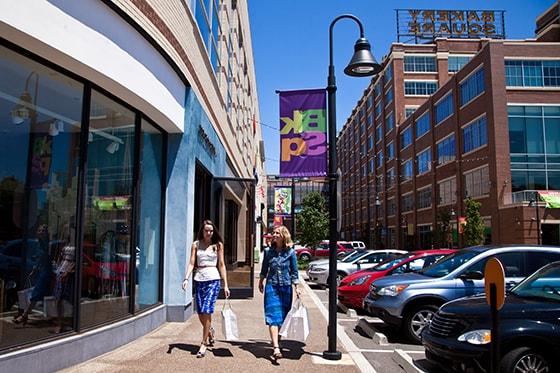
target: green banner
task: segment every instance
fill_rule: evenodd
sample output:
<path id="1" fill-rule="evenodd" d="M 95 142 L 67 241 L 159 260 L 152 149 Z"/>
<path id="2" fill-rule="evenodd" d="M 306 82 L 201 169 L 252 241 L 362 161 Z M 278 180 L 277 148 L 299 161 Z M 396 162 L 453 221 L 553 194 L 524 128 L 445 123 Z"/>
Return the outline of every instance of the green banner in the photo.
<path id="1" fill-rule="evenodd" d="M 560 191 L 539 191 L 537 192 L 540 198 L 546 202 L 546 208 L 560 208 Z"/>

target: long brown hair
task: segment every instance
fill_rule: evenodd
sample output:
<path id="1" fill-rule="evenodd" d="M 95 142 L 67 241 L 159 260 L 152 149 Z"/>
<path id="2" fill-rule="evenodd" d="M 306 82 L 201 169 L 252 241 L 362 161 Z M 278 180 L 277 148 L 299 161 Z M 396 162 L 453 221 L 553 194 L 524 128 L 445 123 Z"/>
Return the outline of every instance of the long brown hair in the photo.
<path id="1" fill-rule="evenodd" d="M 204 227 L 207 225 L 211 225 L 213 229 L 213 234 L 211 238 L 211 243 L 214 244 L 223 243 L 223 239 L 219 233 L 217 228 L 214 223 L 210 220 L 204 220 L 202 223 L 197 235 L 197 240 L 202 241 L 204 238 Z"/>

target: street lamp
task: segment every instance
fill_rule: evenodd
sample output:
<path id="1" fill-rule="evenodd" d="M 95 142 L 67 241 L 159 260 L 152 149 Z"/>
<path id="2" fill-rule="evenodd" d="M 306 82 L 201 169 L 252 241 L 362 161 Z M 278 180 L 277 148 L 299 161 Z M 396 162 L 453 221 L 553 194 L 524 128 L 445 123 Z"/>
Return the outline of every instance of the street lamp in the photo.
<path id="1" fill-rule="evenodd" d="M 375 204 L 376 212 L 375 210 L 376 226 L 376 235 L 377 247 L 374 249 L 379 249 L 379 245 L 381 241 L 381 231 L 382 227 L 379 226 L 379 208 L 381 204 L 381 202 L 378 195 L 376 194 Z"/>
<path id="2" fill-rule="evenodd" d="M 530 206 L 535 206 L 536 214 L 537 234 L 537 242 L 539 246 L 541 243 L 541 234 L 540 221 L 539 210 L 538 201 L 539 197 L 538 196 L 538 192 L 536 192 L 536 195 L 530 200 L 529 205 Z"/>
<path id="3" fill-rule="evenodd" d="M 375 60 L 370 50 L 370 44 L 365 38 L 362 24 L 356 16 L 349 14 L 337 16 L 331 23 L 329 29 L 329 54 L 328 83 L 327 87 L 329 147 L 329 243 L 329 274 L 329 313 L 328 336 L 328 350 L 323 352 L 323 358 L 330 360 L 341 360 L 341 354 L 336 348 L 337 308 L 336 269 L 336 244 L 338 240 L 337 219 L 337 194 L 336 187 L 337 183 L 336 142 L 336 84 L 333 59 L 333 30 L 335 23 L 344 18 L 352 19 L 359 26 L 360 36 L 354 47 L 354 54 L 348 65 L 343 71 L 349 76 L 362 77 L 371 76 L 380 72 L 382 68 Z"/>

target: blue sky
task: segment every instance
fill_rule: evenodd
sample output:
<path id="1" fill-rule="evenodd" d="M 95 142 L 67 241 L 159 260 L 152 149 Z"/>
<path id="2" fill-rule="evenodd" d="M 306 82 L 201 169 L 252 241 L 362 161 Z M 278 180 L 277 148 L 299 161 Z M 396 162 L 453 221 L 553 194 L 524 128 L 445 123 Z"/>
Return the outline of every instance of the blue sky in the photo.
<path id="1" fill-rule="evenodd" d="M 250 16 L 253 51 L 255 61 L 261 121 L 265 149 L 267 174 L 277 174 L 279 154 L 279 120 L 278 96 L 274 91 L 326 87 L 328 64 L 328 29 L 331 21 L 339 15 L 349 13 L 356 15 L 363 23 L 366 35 L 372 46 L 372 51 L 379 63 L 388 51 L 391 43 L 396 41 L 396 9 L 455 9 L 460 10 L 481 9 L 504 10 L 506 35 L 508 39 L 523 39 L 533 37 L 536 17 L 553 4 L 556 0 L 529 0 L 489 1 L 473 0 L 467 1 L 387 0 L 383 1 L 365 0 L 248 0 Z M 359 35 L 357 26 L 350 20 L 340 20 L 334 28 L 334 61 L 337 84 L 337 128 L 340 130 L 369 82 L 370 78 L 354 78 L 344 75 L 343 70 L 353 53 L 353 46 Z"/>

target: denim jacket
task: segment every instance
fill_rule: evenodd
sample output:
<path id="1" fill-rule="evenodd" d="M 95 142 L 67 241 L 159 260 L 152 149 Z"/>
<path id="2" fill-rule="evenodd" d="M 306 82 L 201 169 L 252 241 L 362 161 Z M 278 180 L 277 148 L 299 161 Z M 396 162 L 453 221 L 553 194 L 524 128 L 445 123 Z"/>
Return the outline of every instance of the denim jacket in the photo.
<path id="1" fill-rule="evenodd" d="M 274 248 L 270 247 L 265 249 L 263 261 L 260 274 L 260 278 L 262 279 L 266 278 L 267 282 L 273 285 L 282 285 L 280 286 L 295 284 L 299 283 L 297 263 L 295 252 L 293 249 L 284 249 L 279 252 L 277 252 Z"/>

